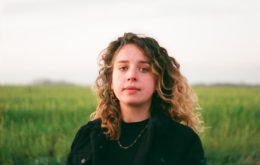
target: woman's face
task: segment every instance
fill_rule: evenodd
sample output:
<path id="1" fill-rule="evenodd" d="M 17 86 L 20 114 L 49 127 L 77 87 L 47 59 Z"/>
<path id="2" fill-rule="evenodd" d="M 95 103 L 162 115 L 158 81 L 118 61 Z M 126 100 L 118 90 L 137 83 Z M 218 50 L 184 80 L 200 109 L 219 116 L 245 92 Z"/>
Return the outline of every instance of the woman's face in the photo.
<path id="1" fill-rule="evenodd" d="M 123 46 L 115 56 L 113 60 L 112 84 L 111 86 L 113 90 L 121 105 L 123 104 L 127 106 L 141 106 L 146 105 L 150 106 L 152 96 L 155 90 L 155 80 L 153 75 L 151 71 L 151 67 L 150 63 L 147 58 L 143 53 L 136 45 L 132 44 L 128 44 Z"/>

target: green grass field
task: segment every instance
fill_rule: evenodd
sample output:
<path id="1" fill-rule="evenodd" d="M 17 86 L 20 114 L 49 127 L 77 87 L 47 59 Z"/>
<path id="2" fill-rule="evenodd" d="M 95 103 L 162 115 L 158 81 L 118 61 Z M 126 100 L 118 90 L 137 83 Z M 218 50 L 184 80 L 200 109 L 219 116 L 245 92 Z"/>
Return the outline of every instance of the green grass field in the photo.
<path id="1" fill-rule="evenodd" d="M 78 128 L 89 120 L 89 114 L 95 110 L 97 99 L 91 89 L 87 87 L 75 86 L 0 86 L 0 165 L 63 165 L 73 138 Z M 198 86 L 193 88 L 198 95 L 200 102 L 202 114 L 205 121 L 206 128 L 204 133 L 200 135 L 203 143 L 208 161 L 210 165 L 256 165 L 260 164 L 260 123 L 258 120 L 260 117 L 260 87 L 200 87 Z"/>

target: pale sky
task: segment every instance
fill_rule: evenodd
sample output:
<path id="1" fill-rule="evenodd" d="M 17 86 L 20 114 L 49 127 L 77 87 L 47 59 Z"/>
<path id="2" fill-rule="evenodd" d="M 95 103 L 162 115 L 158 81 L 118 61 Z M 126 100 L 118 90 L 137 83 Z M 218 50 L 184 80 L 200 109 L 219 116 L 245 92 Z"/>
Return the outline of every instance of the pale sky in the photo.
<path id="1" fill-rule="evenodd" d="M 141 33 L 154 38 L 169 51 L 170 55 L 175 57 L 181 65 L 181 70 L 190 83 L 241 83 L 260 84 L 260 1 L 256 0 L 184 0 L 180 1 L 172 0 L 78 0 L 0 0 L 0 84 L 26 84 L 38 79 L 64 80 L 82 84 L 93 84 L 97 75 L 98 69 L 97 61 L 100 51 L 106 47 L 108 43 L 127 32 Z"/>

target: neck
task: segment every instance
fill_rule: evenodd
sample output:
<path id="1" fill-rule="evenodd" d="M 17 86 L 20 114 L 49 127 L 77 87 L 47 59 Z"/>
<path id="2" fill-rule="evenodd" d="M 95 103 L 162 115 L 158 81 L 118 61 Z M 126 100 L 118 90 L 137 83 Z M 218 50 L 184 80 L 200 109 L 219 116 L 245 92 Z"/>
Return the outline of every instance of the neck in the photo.
<path id="1" fill-rule="evenodd" d="M 149 118 L 150 116 L 150 105 L 136 106 L 126 105 L 120 104 L 121 113 L 123 121 L 126 122 L 137 122 L 145 120 Z"/>

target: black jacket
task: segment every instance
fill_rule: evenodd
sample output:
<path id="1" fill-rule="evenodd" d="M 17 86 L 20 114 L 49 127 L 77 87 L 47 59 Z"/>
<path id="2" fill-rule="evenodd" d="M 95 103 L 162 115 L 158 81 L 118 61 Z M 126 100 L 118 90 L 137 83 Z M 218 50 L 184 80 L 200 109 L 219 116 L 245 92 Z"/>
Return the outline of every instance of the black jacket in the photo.
<path id="1" fill-rule="evenodd" d="M 204 154 L 201 142 L 197 134 L 190 128 L 174 121 L 169 118 L 161 116 L 157 116 L 155 117 L 151 117 L 149 121 L 147 130 L 141 139 L 141 146 L 138 152 L 137 156 L 134 161 L 134 165 L 206 165 L 207 163 L 204 157 Z M 85 125 L 80 128 L 76 135 L 72 144 L 70 153 L 69 153 L 67 161 L 67 165 L 104 165 L 107 163 L 104 159 L 106 152 L 113 152 L 111 151 L 106 151 L 106 143 L 108 140 L 102 132 L 100 120 L 95 120 L 89 122 Z"/>

